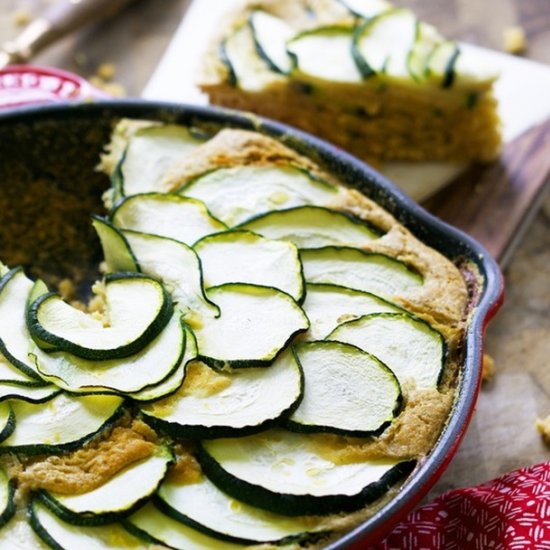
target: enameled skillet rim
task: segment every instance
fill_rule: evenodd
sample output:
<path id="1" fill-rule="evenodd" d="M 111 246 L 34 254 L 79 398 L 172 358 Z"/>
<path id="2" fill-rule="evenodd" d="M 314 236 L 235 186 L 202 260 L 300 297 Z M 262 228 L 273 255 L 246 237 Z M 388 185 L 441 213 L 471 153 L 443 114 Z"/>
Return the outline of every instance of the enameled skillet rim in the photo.
<path id="1" fill-rule="evenodd" d="M 141 100 L 114 100 L 82 103 L 73 102 L 24 107 L 0 113 L 0 124 L 9 123 L 29 124 L 41 120 L 59 120 L 65 123 L 72 118 L 88 118 L 92 117 L 117 119 L 122 117 L 139 118 L 184 123 L 203 122 L 256 130 L 277 138 L 294 149 L 319 161 L 340 180 L 360 190 L 389 211 L 421 240 L 451 259 L 466 258 L 477 265 L 483 280 L 478 302 L 466 332 L 466 357 L 454 407 L 444 431 L 429 455 L 405 482 L 396 496 L 371 517 L 356 528 L 327 547 L 331 550 L 353 547 L 364 548 L 382 536 L 420 500 L 437 480 L 453 456 L 471 418 L 481 381 L 482 341 L 485 327 L 502 302 L 503 282 L 499 267 L 482 246 L 475 240 L 431 215 L 375 170 L 349 154 L 315 137 L 282 124 L 252 115 L 229 110 Z"/>

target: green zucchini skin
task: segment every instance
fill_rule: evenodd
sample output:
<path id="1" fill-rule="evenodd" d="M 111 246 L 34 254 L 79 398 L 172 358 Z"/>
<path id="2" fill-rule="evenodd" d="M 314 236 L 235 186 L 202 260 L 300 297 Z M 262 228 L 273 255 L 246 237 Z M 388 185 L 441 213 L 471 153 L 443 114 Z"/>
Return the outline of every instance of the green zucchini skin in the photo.
<path id="1" fill-rule="evenodd" d="M 12 364 L 32 380 L 32 385 L 41 386 L 49 384 L 43 380 L 38 373 L 26 364 L 13 356 L 5 344 L 0 333 L 0 353 Z M 23 267 L 16 267 L 4 274 L 0 280 L 0 293 L 3 291 L 16 275 L 23 272 Z"/>
<path id="2" fill-rule="evenodd" d="M 15 428 L 15 423 L 16 421 L 15 414 L 12 408 L 7 404 L 10 410 L 7 422 L 3 428 L 0 432 L 0 442 L 3 441 L 10 436 L 13 432 Z M 1 516 L 0 517 L 0 525 L 2 525 Z"/>
<path id="3" fill-rule="evenodd" d="M 14 480 L 8 480 L 8 501 L 7 505 L 4 509 L 0 514 L 0 527 L 2 527 L 8 523 L 15 514 L 16 510 L 15 497 L 16 486 Z"/>
<path id="4" fill-rule="evenodd" d="M 248 545 L 257 544 L 276 544 L 280 546 L 284 546 L 288 544 L 297 544 L 301 545 L 310 544 L 320 541 L 329 534 L 327 531 L 313 532 L 306 532 L 276 540 L 270 541 L 260 541 L 231 536 L 214 530 L 198 522 L 179 512 L 168 504 L 157 495 L 152 498 L 153 505 L 167 516 L 172 518 L 198 531 L 217 539 L 238 544 Z"/>
<path id="5" fill-rule="evenodd" d="M 33 386 L 29 386 L 22 384 L 9 384 L 9 385 L 13 387 L 13 392 L 4 393 L 3 395 L 0 395 L 0 402 L 15 399 L 23 401 L 30 403 L 44 403 L 55 397 L 63 391 L 59 388 L 53 389 L 56 386 L 52 386 L 52 392 L 40 398 L 35 398 L 30 395 L 26 395 L 22 393 L 17 391 L 17 386 L 20 385 L 24 389 L 44 389 L 47 385 Z M 7 386 L 8 384 L 0 384 L 0 389 L 3 385 Z"/>
<path id="6" fill-rule="evenodd" d="M 33 494 L 29 503 L 27 510 L 27 519 L 32 529 L 38 537 L 54 550 L 68 550 L 58 544 L 50 535 L 44 528 L 39 521 L 35 511 L 35 503 L 40 500 L 37 495 Z"/>
<path id="7" fill-rule="evenodd" d="M 140 507 L 145 499 L 139 501 L 129 509 L 121 512 L 112 512 L 101 514 L 95 514 L 83 515 L 75 514 L 62 505 L 44 490 L 41 490 L 36 493 L 36 498 L 41 502 L 52 512 L 64 521 L 73 525 L 82 526 L 99 526 L 108 524 L 119 520 L 125 518 Z"/>
<path id="8" fill-rule="evenodd" d="M 281 412 L 279 416 L 267 419 L 255 425 L 241 427 L 217 426 L 181 425 L 177 423 L 164 420 L 142 412 L 141 419 L 153 428 L 165 433 L 174 438 L 205 439 L 213 439 L 229 437 L 238 437 L 255 434 L 278 425 L 291 415 L 299 406 L 303 398 L 304 392 L 304 373 L 293 346 L 290 350 L 299 374 L 300 386 L 300 392 L 298 397 L 288 408 Z"/>
<path id="9" fill-rule="evenodd" d="M 126 410 L 126 405 L 124 400 L 113 415 L 97 430 L 78 440 L 64 444 L 51 445 L 41 444 L 13 446 L 0 446 L 0 455 L 7 453 L 16 453 L 28 456 L 44 454 L 58 454 L 69 451 L 77 450 L 90 441 L 105 430 L 111 427 L 122 417 Z"/>
<path id="10" fill-rule="evenodd" d="M 59 296 L 55 292 L 50 292 L 41 296 L 31 304 L 27 311 L 27 326 L 32 337 L 40 347 L 47 346 L 47 352 L 65 351 L 82 358 L 96 361 L 115 359 L 122 359 L 130 356 L 140 351 L 162 331 L 172 316 L 173 310 L 173 303 L 169 294 L 163 286 L 157 282 L 163 296 L 163 304 L 154 320 L 138 338 L 125 345 L 110 349 L 91 349 L 83 346 L 59 336 L 52 334 L 43 327 L 38 318 L 38 312 L 41 305 L 46 301 Z M 113 282 L 128 279 L 138 279 L 151 280 L 151 278 L 139 273 L 131 272 L 119 272 L 105 276 L 105 283 Z"/>
<path id="11" fill-rule="evenodd" d="M 416 460 L 411 460 L 399 463 L 383 475 L 379 480 L 368 485 L 355 495 L 328 495 L 324 496 L 298 495 L 279 493 L 260 487 L 239 479 L 225 471 L 215 459 L 199 443 L 196 456 L 204 472 L 215 485 L 228 494 L 253 506 L 277 513 L 289 516 L 310 515 L 322 515 L 341 512 L 350 512 L 355 511 L 376 500 L 386 492 L 396 483 L 411 473 L 416 465 Z"/>

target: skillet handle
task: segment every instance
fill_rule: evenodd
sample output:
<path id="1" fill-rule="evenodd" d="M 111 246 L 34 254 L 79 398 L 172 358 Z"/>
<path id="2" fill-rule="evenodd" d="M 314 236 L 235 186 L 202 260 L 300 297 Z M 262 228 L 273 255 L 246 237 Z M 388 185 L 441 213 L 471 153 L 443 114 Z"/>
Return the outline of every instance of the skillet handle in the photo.
<path id="1" fill-rule="evenodd" d="M 34 55 L 60 38 L 85 25 L 95 23 L 118 12 L 133 0 L 59 0 L 46 13 L 29 24 L 18 37 L 4 45 L 3 60 L 3 65 L 11 63 L 25 63 Z"/>

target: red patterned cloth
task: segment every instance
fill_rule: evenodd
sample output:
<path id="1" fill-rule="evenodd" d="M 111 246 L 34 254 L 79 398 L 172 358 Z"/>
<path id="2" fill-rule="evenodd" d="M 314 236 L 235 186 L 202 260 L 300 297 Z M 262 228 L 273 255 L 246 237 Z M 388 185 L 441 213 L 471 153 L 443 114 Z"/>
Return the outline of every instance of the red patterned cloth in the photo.
<path id="1" fill-rule="evenodd" d="M 452 490 L 409 514 L 383 541 L 375 545 L 371 550 L 550 550 L 550 461 L 518 470 L 476 487 Z"/>

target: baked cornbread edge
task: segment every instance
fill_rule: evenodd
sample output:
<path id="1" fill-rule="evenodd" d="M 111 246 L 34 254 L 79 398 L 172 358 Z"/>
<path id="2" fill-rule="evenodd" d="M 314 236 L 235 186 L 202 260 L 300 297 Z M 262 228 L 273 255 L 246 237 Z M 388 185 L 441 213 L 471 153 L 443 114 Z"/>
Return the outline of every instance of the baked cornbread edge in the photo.
<path id="1" fill-rule="evenodd" d="M 383 161 L 400 160 L 412 161 L 433 160 L 460 162 L 489 162 L 498 157 L 501 149 L 501 129 L 496 100 L 491 89 L 475 93 L 415 85 L 412 81 L 410 86 L 385 85 L 372 78 L 359 87 L 354 84 L 328 82 L 302 75 L 296 80 L 271 71 L 259 57 L 256 62 L 251 61 L 258 84 L 252 91 L 231 84 L 228 69 L 220 55 L 220 44 L 236 29 L 245 24 L 250 13 L 255 9 L 260 9 L 283 19 L 299 32 L 323 25 L 353 26 L 355 20 L 340 2 L 333 0 L 294 1 L 290 0 L 250 0 L 223 19 L 202 60 L 196 81 L 201 90 L 207 94 L 211 104 L 249 111 L 293 125 L 334 143 L 366 161 L 376 165 Z M 308 16 L 312 9 L 316 14 L 316 19 Z M 251 41 L 250 52 L 255 49 Z"/>

